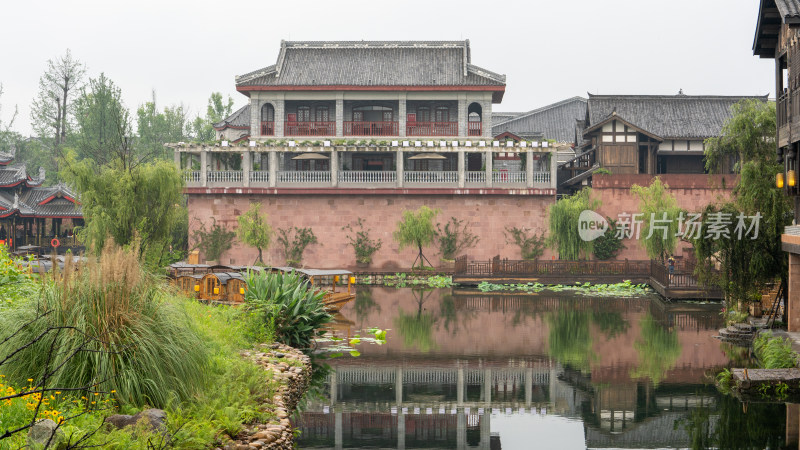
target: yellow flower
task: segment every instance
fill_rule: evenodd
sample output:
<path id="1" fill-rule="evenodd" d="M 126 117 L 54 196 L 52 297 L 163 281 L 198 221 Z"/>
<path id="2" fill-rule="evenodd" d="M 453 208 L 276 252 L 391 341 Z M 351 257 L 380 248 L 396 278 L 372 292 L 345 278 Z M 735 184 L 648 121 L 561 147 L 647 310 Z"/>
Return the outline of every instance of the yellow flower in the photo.
<path id="1" fill-rule="evenodd" d="M 34 379 L 30 378 L 26 380 L 29 382 L 33 382 L 33 380 Z"/>
<path id="2" fill-rule="evenodd" d="M 113 394 L 116 393 L 116 390 L 111 390 L 112 395 Z"/>

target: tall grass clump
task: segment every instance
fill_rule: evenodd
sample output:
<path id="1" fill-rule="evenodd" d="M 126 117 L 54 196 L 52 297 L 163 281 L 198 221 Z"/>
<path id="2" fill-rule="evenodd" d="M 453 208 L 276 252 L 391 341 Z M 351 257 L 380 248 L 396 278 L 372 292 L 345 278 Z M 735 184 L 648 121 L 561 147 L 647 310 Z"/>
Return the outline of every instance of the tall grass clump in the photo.
<path id="1" fill-rule="evenodd" d="M 206 348 L 194 330 L 186 314 L 175 304 L 168 301 L 157 280 L 142 270 L 136 253 L 108 243 L 98 258 L 90 258 L 84 263 L 74 266 L 68 262 L 62 271 L 56 271 L 44 282 L 41 296 L 24 301 L 4 312 L 0 319 L 0 330 L 13 330 L 21 324 L 32 322 L 0 346 L 0 355 L 7 354 L 32 342 L 2 367 L 7 376 L 19 382 L 29 378 L 41 380 L 48 370 L 53 372 L 48 381 L 49 385 L 65 389 L 93 386 L 96 390 L 112 393 L 122 405 L 165 407 L 172 400 L 182 401 L 191 398 L 202 384 L 207 358 Z M 42 334 L 46 335 L 45 339 L 35 340 Z"/>
<path id="2" fill-rule="evenodd" d="M 250 271 L 246 277 L 247 289 L 245 300 L 253 318 L 263 324 L 265 328 L 273 331 L 277 340 L 293 347 L 302 349 L 309 348 L 314 337 L 323 334 L 322 328 L 332 320 L 332 316 L 324 309 L 323 293 L 318 291 L 299 275 L 293 271 L 289 273 L 267 273 Z"/>
<path id="3" fill-rule="evenodd" d="M 769 332 L 765 332 L 760 334 L 754 341 L 753 345 L 754 353 L 763 368 L 769 369 L 788 368 L 793 368 L 797 366 L 798 362 L 798 353 L 792 350 L 790 340 L 775 337 Z"/>

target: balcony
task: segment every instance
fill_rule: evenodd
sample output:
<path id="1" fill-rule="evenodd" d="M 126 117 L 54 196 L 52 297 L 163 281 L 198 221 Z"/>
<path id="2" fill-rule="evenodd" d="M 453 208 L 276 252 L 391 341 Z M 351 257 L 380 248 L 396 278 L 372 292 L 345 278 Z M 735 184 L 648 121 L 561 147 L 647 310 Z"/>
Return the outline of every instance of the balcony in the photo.
<path id="1" fill-rule="evenodd" d="M 454 171 L 406 171 L 404 174 L 404 181 L 409 184 L 441 185 L 458 185 L 458 172 Z"/>
<path id="2" fill-rule="evenodd" d="M 407 136 L 458 136 L 458 122 L 412 122 L 407 124 L 406 131 Z"/>
<path id="3" fill-rule="evenodd" d="M 375 122 L 353 121 L 347 121 L 343 123 L 344 128 L 343 133 L 346 136 L 374 136 L 378 137 L 385 136 L 399 136 L 399 131 L 398 122 L 386 121 Z"/>
<path id="4" fill-rule="evenodd" d="M 274 121 L 262 121 L 260 125 L 260 135 L 263 136 L 274 136 L 275 132 Z"/>
<path id="5" fill-rule="evenodd" d="M 336 132 L 336 122 L 307 122 L 285 121 L 284 136 L 335 136 Z"/>
<path id="6" fill-rule="evenodd" d="M 482 122 L 479 122 L 471 121 L 467 123 L 468 125 L 468 136 L 478 136 L 476 137 L 482 136 Z"/>
<path id="7" fill-rule="evenodd" d="M 340 171 L 338 174 L 338 179 L 339 183 L 344 184 L 395 184 L 397 180 L 397 171 Z"/>

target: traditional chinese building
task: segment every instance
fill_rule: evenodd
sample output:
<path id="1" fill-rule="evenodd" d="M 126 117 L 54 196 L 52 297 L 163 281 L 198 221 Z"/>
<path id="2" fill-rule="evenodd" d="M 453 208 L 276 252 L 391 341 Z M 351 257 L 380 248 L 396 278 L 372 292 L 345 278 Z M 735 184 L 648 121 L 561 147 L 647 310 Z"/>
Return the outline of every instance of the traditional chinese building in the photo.
<path id="1" fill-rule="evenodd" d="M 777 158 L 784 166 L 784 171 L 776 181 L 794 201 L 794 221 L 792 226 L 787 226 L 782 237 L 782 246 L 789 256 L 788 283 L 788 303 L 789 331 L 800 331 L 800 258 L 800 194 L 797 177 L 800 170 L 798 150 L 800 149 L 800 43 L 800 0 L 761 0 L 753 46 L 753 53 L 762 58 L 770 58 L 775 60 L 775 83 L 777 102 L 777 138 L 776 142 Z"/>
<path id="2" fill-rule="evenodd" d="M 83 223 L 82 211 L 74 193 L 62 184 L 47 187 L 43 185 L 45 179 L 44 170 L 40 169 L 36 177 L 28 174 L 24 163 L 14 163 L 14 154 L 0 152 L 0 242 L 14 249 L 24 245 L 34 245 L 51 249 L 55 237 L 59 246 L 75 246 L 72 228 Z"/>
<path id="3" fill-rule="evenodd" d="M 360 41 L 282 42 L 275 63 L 236 78 L 236 89 L 248 98 L 250 103 L 216 125 L 220 143 L 214 146 L 175 145 L 176 164 L 185 169 L 191 230 L 213 217 L 218 222 L 235 229 L 236 219 L 253 202 L 260 202 L 274 228 L 311 227 L 319 240 L 306 257 L 319 268 L 354 264 L 354 255 L 341 228 L 361 219 L 384 244 L 373 260 L 373 267 L 410 265 L 413 255 L 399 251 L 391 236 L 402 212 L 424 205 L 441 209 L 440 223 L 455 217 L 466 222 L 481 240 L 469 255 L 482 258 L 503 254 L 514 259 L 503 237 L 506 226 L 542 230 L 548 206 L 555 201 L 555 160 L 546 141 L 524 139 L 508 142 L 492 141 L 492 105 L 502 102 L 506 77 L 473 64 L 469 41 Z M 237 245 L 222 258 L 225 263 L 252 262 L 256 250 Z M 526 154 L 525 164 L 506 165 L 507 154 Z M 278 249 L 271 249 L 270 260 L 282 263 Z"/>
<path id="4" fill-rule="evenodd" d="M 593 172 L 603 168 L 615 175 L 707 174 L 704 160 L 705 140 L 719 135 L 725 123 L 732 115 L 732 105 L 744 99 L 768 100 L 766 96 L 691 96 L 680 93 L 672 96 L 652 95 L 589 95 L 582 133 L 583 140 L 574 159 L 559 165 L 559 186 L 568 191 L 590 184 Z M 732 162 L 727 162 L 721 173 L 731 173 Z"/>

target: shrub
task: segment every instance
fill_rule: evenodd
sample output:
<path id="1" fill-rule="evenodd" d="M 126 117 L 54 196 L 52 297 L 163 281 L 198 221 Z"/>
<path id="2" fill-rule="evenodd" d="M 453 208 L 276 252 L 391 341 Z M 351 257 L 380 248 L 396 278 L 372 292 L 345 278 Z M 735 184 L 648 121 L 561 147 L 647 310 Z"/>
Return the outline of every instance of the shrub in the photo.
<path id="1" fill-rule="evenodd" d="M 534 260 L 543 254 L 545 247 L 545 237 L 543 232 L 539 235 L 534 234 L 529 237 L 524 229 L 520 229 L 516 227 L 510 228 L 506 227 L 506 231 L 509 235 L 506 235 L 506 242 L 516 244 L 520 249 L 522 258 L 526 260 Z"/>
<path id="2" fill-rule="evenodd" d="M 467 225 L 461 220 L 451 217 L 451 220 L 445 224 L 442 229 L 441 224 L 437 224 L 438 237 L 440 248 L 441 257 L 447 260 L 451 260 L 464 250 L 473 247 L 479 240 L 478 236 L 474 235 L 467 229 Z"/>
<path id="3" fill-rule="evenodd" d="M 599 260 L 607 260 L 615 258 L 620 251 L 625 247 L 623 241 L 616 236 L 617 221 L 607 218 L 609 226 L 605 233 L 599 237 L 594 241 L 593 252 L 595 257 Z"/>
<path id="4" fill-rule="evenodd" d="M 759 335 L 754 341 L 753 346 L 755 355 L 758 359 L 762 367 L 767 369 L 790 368 L 796 367 L 798 363 L 798 354 L 792 350 L 790 341 L 786 339 L 775 337 L 770 332 L 766 332 Z"/>
<path id="5" fill-rule="evenodd" d="M 363 221 L 360 217 L 356 223 L 358 229 L 357 231 L 349 224 L 341 229 L 343 230 L 347 230 L 351 233 L 346 236 L 348 240 L 354 249 L 357 263 L 366 264 L 371 263 L 373 254 L 381 248 L 382 244 L 381 239 L 374 240 L 369 238 L 369 229 L 365 230 L 363 225 Z"/>
<path id="6" fill-rule="evenodd" d="M 226 251 L 231 248 L 233 239 L 236 234 L 224 227 L 217 224 L 215 218 L 212 216 L 212 224 L 210 230 L 206 230 L 205 224 L 201 223 L 201 227 L 193 232 L 193 238 L 197 244 L 192 248 L 198 248 L 203 251 L 204 255 L 207 260 L 211 260 L 218 261 L 222 254 Z"/>
<path id="7" fill-rule="evenodd" d="M 23 349 L 4 364 L 3 369 L 12 381 L 22 383 L 29 378 L 40 380 L 50 370 L 48 384 L 67 390 L 95 385 L 98 391 L 113 392 L 120 403 L 163 407 L 172 399 L 185 400 L 191 397 L 202 382 L 207 355 L 203 343 L 191 327 L 187 316 L 165 299 L 156 280 L 142 271 L 135 253 L 108 244 L 98 259 L 90 259 L 77 270 L 68 263 L 62 273 L 53 272 L 53 280 L 45 283 L 41 298 L 30 298 L 5 312 L 0 318 L 0 330 L 14 330 L 20 324 L 30 323 L 0 345 L 0 355 L 10 355 L 15 349 Z M 52 333 L 60 327 L 73 327 Z M 37 340 L 44 332 L 47 338 Z"/>
<path id="8" fill-rule="evenodd" d="M 318 241 L 311 228 L 288 227 L 278 229 L 278 241 L 283 247 L 286 264 L 291 267 L 300 267 L 302 260 L 302 256 L 307 246 Z"/>
<path id="9" fill-rule="evenodd" d="M 332 316 L 324 309 L 323 293 L 315 289 L 296 272 L 282 273 L 248 272 L 246 276 L 247 290 L 244 298 L 248 308 L 255 313 L 254 317 L 263 322 L 267 328 L 273 329 L 277 340 L 296 348 L 309 348 L 314 337 L 324 334 L 321 328 L 332 320 Z"/>

